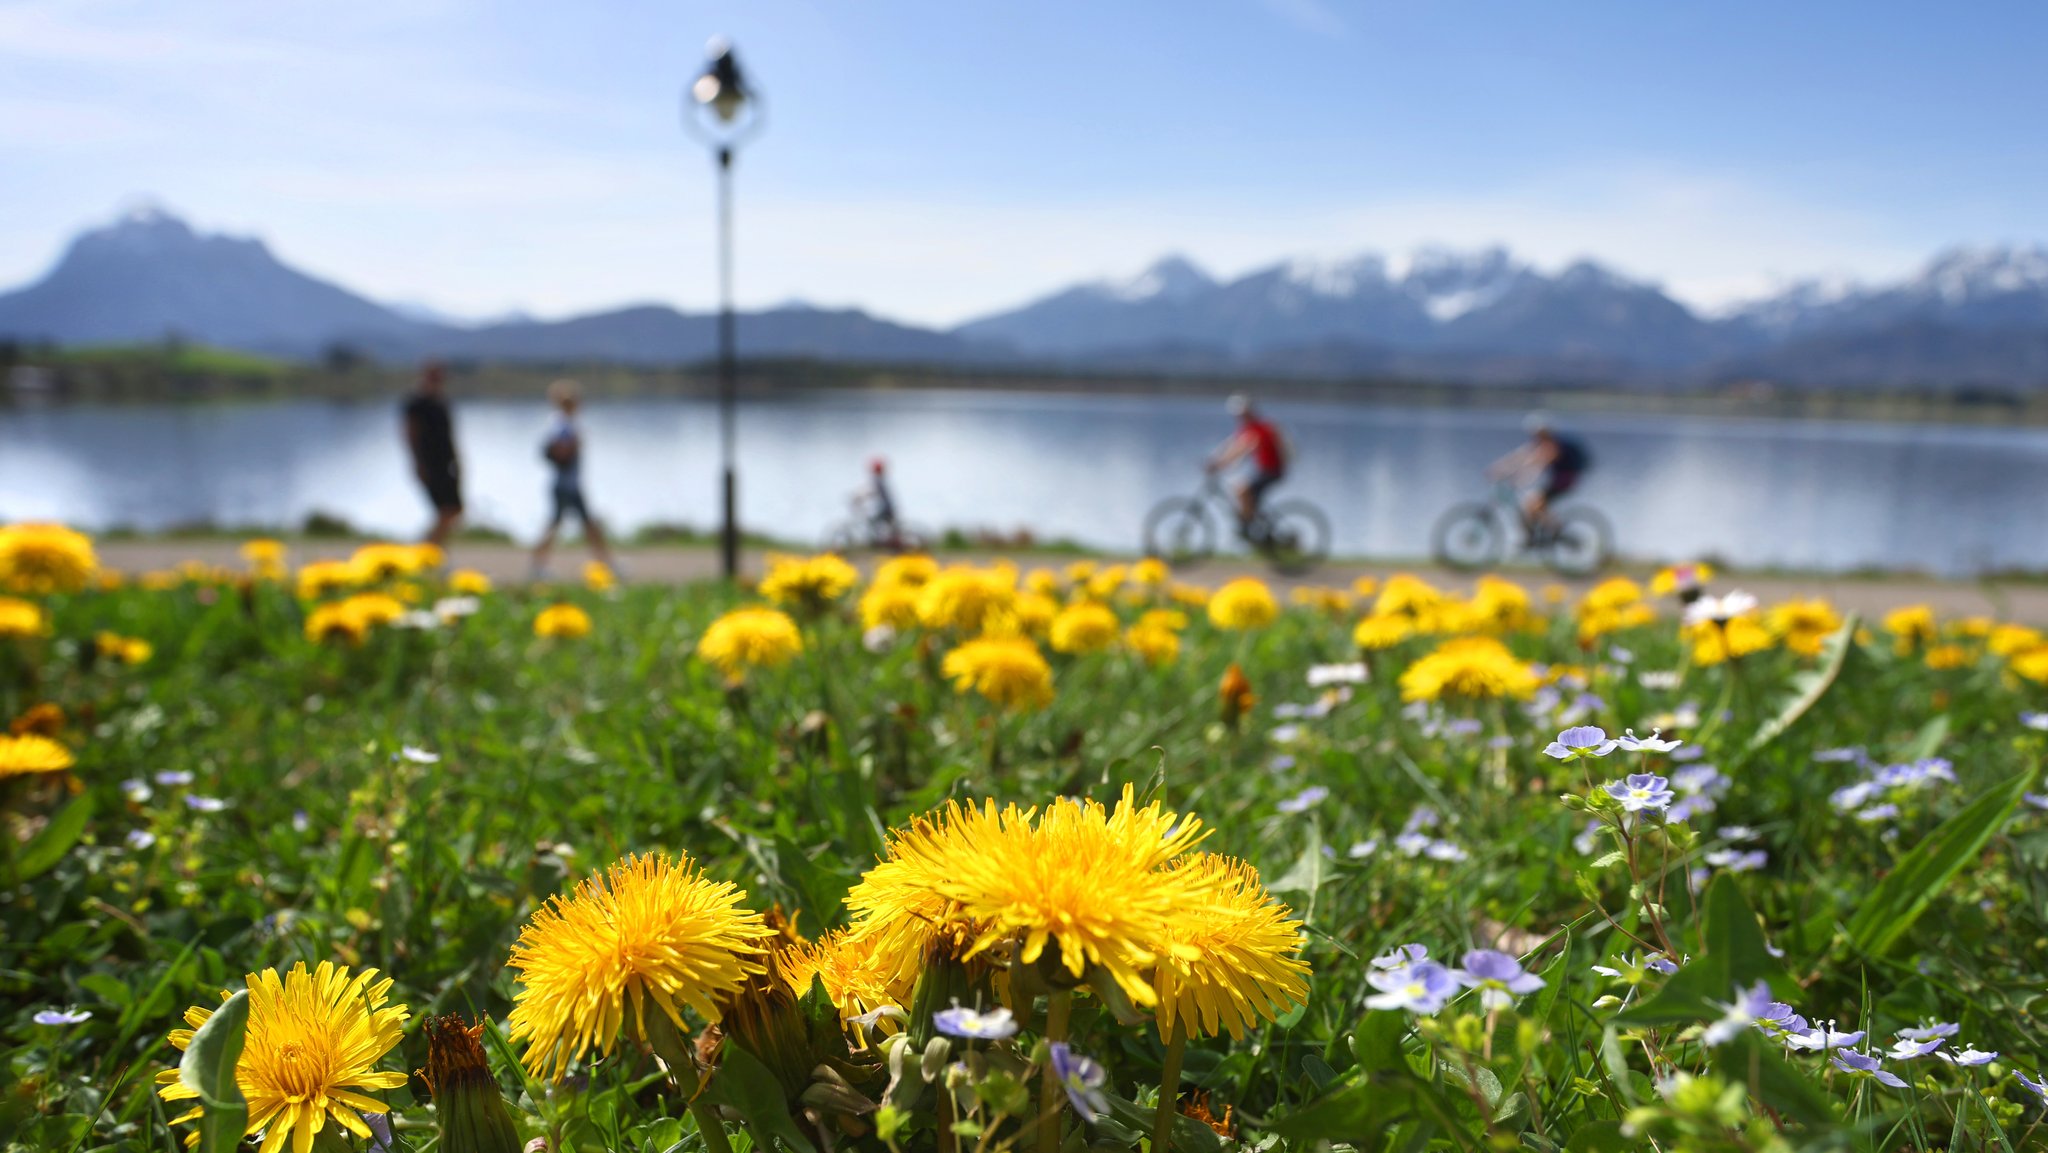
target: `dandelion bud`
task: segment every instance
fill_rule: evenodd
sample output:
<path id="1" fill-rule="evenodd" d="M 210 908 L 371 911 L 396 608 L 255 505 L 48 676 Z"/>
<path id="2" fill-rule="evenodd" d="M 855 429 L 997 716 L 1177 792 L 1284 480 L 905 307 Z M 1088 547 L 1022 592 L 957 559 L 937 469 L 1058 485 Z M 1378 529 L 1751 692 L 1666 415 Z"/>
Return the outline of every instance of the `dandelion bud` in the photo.
<path id="1" fill-rule="evenodd" d="M 459 1016 L 449 1015 L 431 1019 L 427 1024 L 428 1060 L 423 1075 L 431 1090 L 439 1118 L 441 1137 L 439 1148 L 449 1153 L 519 1153 L 521 1147 L 514 1124 L 490 1069 L 480 1039 L 484 1024 L 466 1026 Z"/>
<path id="2" fill-rule="evenodd" d="M 1222 718 L 1226 724 L 1235 727 L 1245 715 L 1253 709 L 1257 700 L 1248 679 L 1238 664 L 1234 663 L 1229 666 L 1219 686 L 1219 701 Z"/>

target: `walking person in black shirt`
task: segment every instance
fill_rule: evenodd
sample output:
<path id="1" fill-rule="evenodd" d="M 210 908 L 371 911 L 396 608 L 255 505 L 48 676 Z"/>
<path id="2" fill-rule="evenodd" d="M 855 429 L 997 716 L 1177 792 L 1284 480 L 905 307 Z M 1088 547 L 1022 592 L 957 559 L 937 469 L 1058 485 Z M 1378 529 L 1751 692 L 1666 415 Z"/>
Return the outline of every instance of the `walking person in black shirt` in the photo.
<path id="1" fill-rule="evenodd" d="M 403 406 L 405 435 L 416 474 L 434 510 L 436 520 L 426 536 L 429 543 L 444 549 L 463 512 L 460 479 L 460 466 L 453 439 L 451 412 L 444 393 L 445 370 L 439 362 L 430 361 L 423 366 L 418 390 Z"/>

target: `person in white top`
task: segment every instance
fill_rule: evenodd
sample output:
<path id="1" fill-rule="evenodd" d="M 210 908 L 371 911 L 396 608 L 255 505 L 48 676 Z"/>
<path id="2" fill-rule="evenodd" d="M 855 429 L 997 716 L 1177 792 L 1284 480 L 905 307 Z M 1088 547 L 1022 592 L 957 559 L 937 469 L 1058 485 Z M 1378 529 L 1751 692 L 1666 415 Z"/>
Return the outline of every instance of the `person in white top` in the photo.
<path id="1" fill-rule="evenodd" d="M 577 517 L 594 557 L 616 573 L 619 569 L 608 547 L 601 522 L 588 509 L 581 481 L 581 433 L 575 417 L 580 403 L 580 386 L 575 380 L 561 379 L 550 384 L 547 395 L 558 411 L 542 445 L 542 455 L 553 469 L 552 510 L 547 528 L 534 549 L 532 566 L 534 579 L 545 579 L 549 554 L 563 520 L 572 513 Z"/>

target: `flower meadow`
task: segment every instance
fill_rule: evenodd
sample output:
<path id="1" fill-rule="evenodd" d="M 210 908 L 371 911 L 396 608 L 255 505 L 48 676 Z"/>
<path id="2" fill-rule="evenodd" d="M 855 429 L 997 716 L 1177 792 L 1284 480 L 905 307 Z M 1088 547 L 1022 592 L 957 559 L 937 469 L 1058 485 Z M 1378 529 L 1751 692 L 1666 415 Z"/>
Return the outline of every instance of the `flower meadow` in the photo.
<path id="1" fill-rule="evenodd" d="M 9 1150 L 894 1151 L 1335 1149 L 1406 1152 L 2048 1148 L 2048 792 L 2036 777 L 2048 736 L 2048 638 L 2026 626 L 1907 607 L 1867 621 L 1815 600 L 1765 606 L 1695 565 L 1573 593 L 1492 576 L 1451 588 L 1408 576 L 1278 591 L 1252 578 L 1198 588 L 1157 563 L 1060 565 L 778 557 L 753 586 L 626 587 L 598 568 L 576 584 L 501 589 L 424 547 L 368 544 L 347 560 L 296 563 L 283 543 L 251 540 L 237 569 L 107 574 L 87 537 L 57 525 L 0 527 L 0 1145 Z"/>

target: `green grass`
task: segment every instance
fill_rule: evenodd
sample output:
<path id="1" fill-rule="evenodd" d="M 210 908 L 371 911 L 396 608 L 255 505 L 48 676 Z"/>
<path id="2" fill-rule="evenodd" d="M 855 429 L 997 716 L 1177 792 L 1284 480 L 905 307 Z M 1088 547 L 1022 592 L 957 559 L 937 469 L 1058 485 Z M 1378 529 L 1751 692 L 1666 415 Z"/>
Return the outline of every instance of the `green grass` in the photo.
<path id="1" fill-rule="evenodd" d="M 13 864 L 49 856 L 49 867 L 0 891 L 0 1149 L 171 1150 L 176 1140 L 151 1078 L 176 1062 L 164 1033 L 260 968 L 326 960 L 385 971 L 412 1018 L 382 1069 L 422 1068 L 427 1014 L 487 1016 L 499 1084 L 521 1134 L 565 1151 L 703 1149 L 696 1122 L 634 1043 L 552 1089 L 523 1080 L 501 1040 L 516 985 L 504 961 L 536 906 L 629 851 L 685 852 L 812 937 L 846 921 L 838 899 L 882 850 L 881 833 L 954 798 L 1114 800 L 1126 783 L 1206 822 L 1208 850 L 1242 856 L 1305 923 L 1308 1002 L 1243 1038 L 1194 1039 L 1181 1083 L 1233 1108 L 1245 1140 L 1386 1150 L 2043 1148 L 2042 1105 L 2011 1076 L 2048 1062 L 2048 821 L 2023 800 L 2048 739 L 2018 721 L 2043 695 L 1989 655 L 1941 672 L 1875 638 L 1831 665 L 1775 649 L 1653 689 L 1638 674 L 1684 667 L 1673 619 L 1581 647 L 1568 613 L 1505 637 L 1522 658 L 1569 667 L 1551 709 L 1514 701 L 1404 707 L 1396 679 L 1437 637 L 1372 655 L 1373 681 L 1301 719 L 1273 709 L 1317 703 L 1308 668 L 1355 658 L 1349 620 L 1301 608 L 1248 635 L 1216 631 L 1194 609 L 1179 661 L 1155 670 L 1121 652 L 1051 657 L 1058 695 L 1047 710 L 1008 716 L 954 690 L 937 669 L 952 636 L 912 631 L 870 652 L 850 604 L 805 624 L 805 655 L 733 689 L 692 654 L 707 623 L 748 598 L 720 586 L 499 592 L 454 628 L 377 631 L 360 647 L 314 645 L 288 589 L 258 584 L 54 596 L 52 635 L 0 651 L 0 717 L 48 700 L 65 708 L 78 796 L 49 780 L 4 781 Z M 1895 1030 L 1938 1018 L 2000 1062 L 1976 1068 L 1887 1060 L 1914 1087 L 1894 1091 L 1752 1034 L 1710 1049 L 1697 1028 L 1756 980 L 1805 1013 L 1889 1046 Z M 1605 812 L 1601 784 L 1632 771 L 1682 769 L 1671 756 L 1621 752 L 1567 764 L 1542 755 L 1571 707 L 1612 732 L 1674 721 L 1728 783 L 1685 822 L 1579 837 Z M 1367 1008 L 1369 958 L 1410 941 L 1451 965 L 1468 949 L 1501 942 L 1547 984 L 1495 1013 L 1469 993 L 1432 1017 Z M 1127 1149 L 1148 1138 L 1165 1046 L 1150 1026 L 1119 1023 L 1110 1002 L 1084 989 L 1075 999 L 1070 1041 L 1105 1067 L 1113 1115 L 1071 1137 Z M 989 1127 L 989 1148 L 1033 1148 L 1036 1093 L 1016 1091 L 1049 1005 L 1018 972 L 1019 1042 L 977 1048 L 960 1115 Z M 1829 800 L 1866 771 L 1813 752 L 1855 744 L 1879 764 L 1945 757 L 1956 779 L 1868 797 L 1901 806 L 1897 818 L 1864 822 Z M 439 1150 L 437 1116 L 419 1079 L 389 1092 L 398 1149 Z M 898 1148 L 937 1149 L 935 1091 L 898 1088 Z M 1633 985 L 1590 971 L 1638 948 L 1668 942 L 1686 968 Z M 596 627 L 577 642 L 533 638 L 532 615 L 557 597 L 585 605 Z M 100 629 L 149 639 L 156 653 L 135 669 L 87 657 Z M 1217 685 L 1236 662 L 1261 698 L 1250 716 L 1225 718 Z M 854 1093 L 884 1100 L 889 1075 L 856 1055 L 842 1068 Z M 1742 873 L 1706 863 L 1717 850 L 1763 850 L 1762 867 Z M 1769 742 L 1754 737 L 1803 688 L 1811 704 Z M 870 1115 L 839 1133 L 843 1148 L 882 1149 Z M 36 1026 L 36 1011 L 89 1009 L 82 1025 Z M 747 1081 L 735 1065 L 711 1078 L 729 1104 Z M 754 1125 L 732 1129 L 741 1150 L 769 1127 L 750 1097 Z M 91 815 L 49 855 L 71 805 Z M 1404 831 L 1450 847 L 1410 854 Z M 438 753 L 432 764 L 397 756 L 406 745 Z M 1184 1127 L 1177 1148 L 1214 1147 Z"/>

